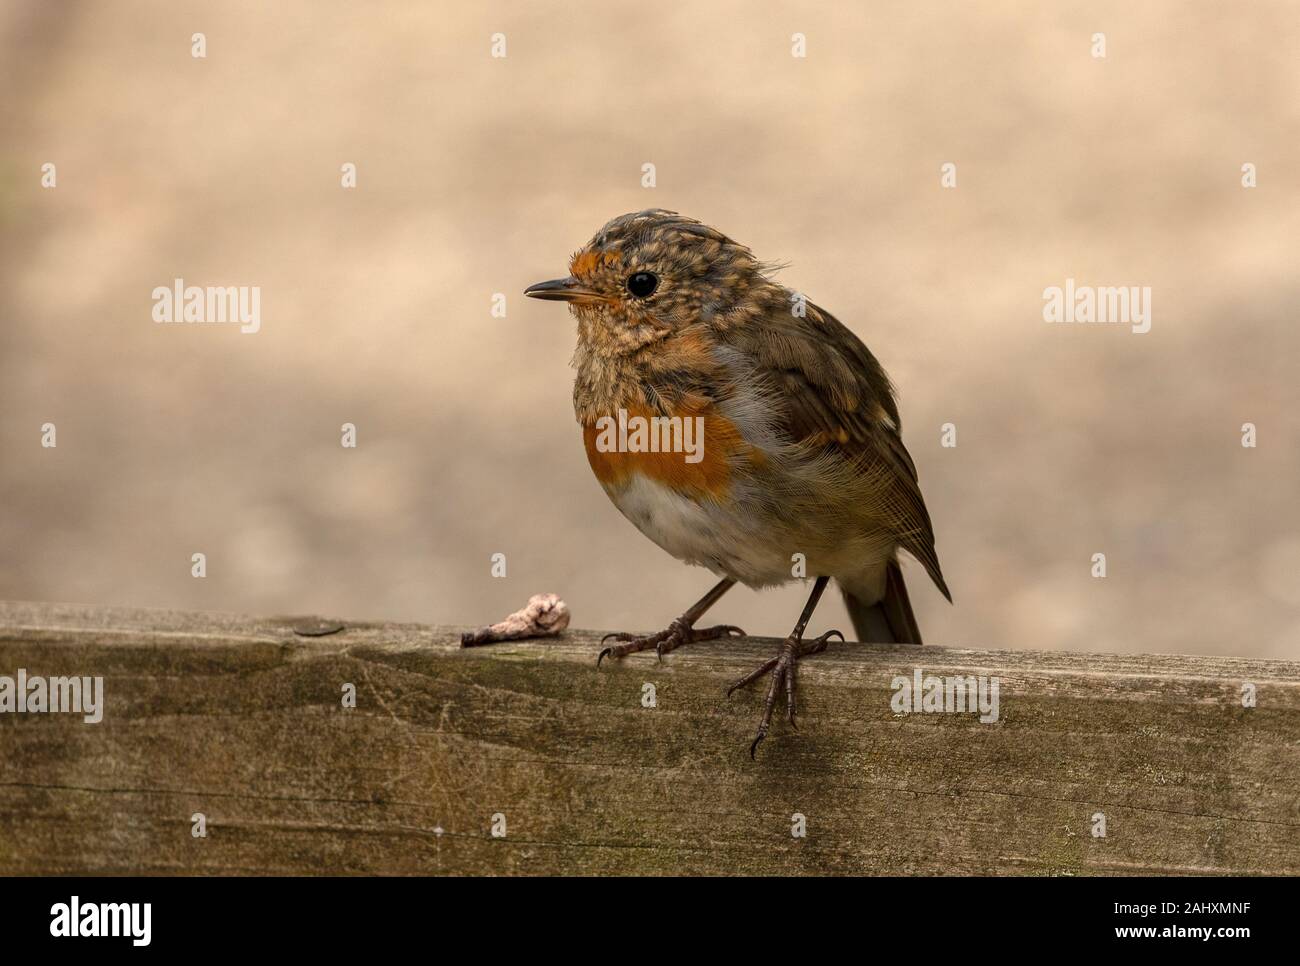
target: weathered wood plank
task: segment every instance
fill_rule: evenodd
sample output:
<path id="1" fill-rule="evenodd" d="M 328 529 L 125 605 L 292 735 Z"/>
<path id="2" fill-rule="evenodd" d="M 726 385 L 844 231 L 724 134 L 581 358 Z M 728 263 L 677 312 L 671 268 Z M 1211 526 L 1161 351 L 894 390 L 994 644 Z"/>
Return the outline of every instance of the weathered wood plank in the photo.
<path id="1" fill-rule="evenodd" d="M 657 663 L 652 653 L 595 668 L 596 634 L 570 631 L 561 639 L 460 649 L 458 628 L 349 623 L 340 634 L 316 638 L 296 637 L 290 620 L 8 602 L 0 605 L 0 674 L 103 675 L 107 708 L 99 725 L 68 714 L 0 714 L 0 873 L 878 873 L 975 874 L 1300 873 L 1300 663 L 1182 656 L 1127 656 L 838 645 L 800 666 L 800 731 L 779 722 L 754 763 L 746 755 L 762 694 L 723 695 L 724 685 L 772 653 L 774 641 L 752 640 L 692 645 Z M 984 725 L 968 714 L 893 714 L 891 680 L 919 666 L 929 674 L 993 674 L 1000 678 L 1000 721 Z M 1258 706 L 1242 708 L 1242 682 L 1256 685 Z M 807 838 L 790 836 L 794 812 L 807 816 Z M 207 838 L 190 835 L 195 811 L 207 815 Z M 341 707 L 343 684 L 357 686 L 357 708 Z M 1090 816 L 1106 815 L 1107 837 L 1092 837 Z M 657 708 L 641 707 L 644 683 L 656 685 Z M 491 836 L 493 814 L 505 814 L 507 837 Z"/>

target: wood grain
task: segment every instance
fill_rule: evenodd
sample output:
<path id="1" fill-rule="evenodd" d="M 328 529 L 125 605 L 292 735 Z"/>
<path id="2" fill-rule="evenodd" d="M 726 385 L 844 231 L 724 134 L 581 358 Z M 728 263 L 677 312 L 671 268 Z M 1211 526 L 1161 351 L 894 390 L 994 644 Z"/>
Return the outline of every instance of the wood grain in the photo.
<path id="1" fill-rule="evenodd" d="M 458 628 L 350 622 L 338 634 L 312 638 L 293 633 L 294 619 L 0 602 L 0 674 L 103 675 L 107 708 L 99 725 L 68 714 L 0 714 L 0 873 L 359 874 L 1300 874 L 1300 663 L 1233 659 L 837 645 L 800 665 L 800 730 L 793 733 L 780 717 L 754 763 L 746 752 L 760 710 L 761 690 L 723 698 L 725 685 L 774 652 L 775 642 L 756 639 L 691 645 L 657 663 L 652 653 L 595 668 L 598 633 L 569 631 L 561 639 L 461 649 Z M 929 674 L 995 674 L 1000 680 L 1000 720 L 989 725 L 963 714 L 893 714 L 891 680 L 919 666 Z M 1242 683 L 1257 687 L 1257 708 L 1242 708 Z M 1091 836 L 1091 815 L 1106 815 L 1107 837 Z M 790 835 L 795 812 L 806 815 L 807 838 Z M 195 812 L 207 816 L 207 837 L 190 834 Z M 356 685 L 356 709 L 341 706 L 346 683 Z M 646 683 L 655 685 L 657 707 L 641 706 Z M 490 833 L 496 813 L 505 815 L 505 838 Z"/>

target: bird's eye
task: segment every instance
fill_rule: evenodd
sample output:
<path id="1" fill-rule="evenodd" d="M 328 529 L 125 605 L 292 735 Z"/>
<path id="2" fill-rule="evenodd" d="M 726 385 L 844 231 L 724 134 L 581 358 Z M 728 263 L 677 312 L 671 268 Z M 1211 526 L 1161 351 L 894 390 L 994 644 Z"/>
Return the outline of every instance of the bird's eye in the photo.
<path id="1" fill-rule="evenodd" d="M 657 275 L 647 272 L 637 272 L 628 277 L 626 284 L 627 289 L 632 296 L 639 298 L 647 298 L 656 290 L 658 283 Z"/>

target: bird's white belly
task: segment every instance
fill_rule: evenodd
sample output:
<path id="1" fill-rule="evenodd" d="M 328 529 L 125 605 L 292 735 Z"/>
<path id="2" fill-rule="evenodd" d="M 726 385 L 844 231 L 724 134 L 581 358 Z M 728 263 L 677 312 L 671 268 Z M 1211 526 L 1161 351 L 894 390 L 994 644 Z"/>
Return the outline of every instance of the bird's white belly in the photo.
<path id="1" fill-rule="evenodd" d="M 605 488 L 613 503 L 642 532 L 665 551 L 684 562 L 700 565 L 753 587 L 773 586 L 805 577 L 827 575 L 861 588 L 863 599 L 875 600 L 883 590 L 883 565 L 894 557 L 896 544 L 892 536 L 879 531 L 844 526 L 842 521 L 805 519 L 791 529 L 788 521 L 779 521 L 763 512 L 753 499 L 726 503 L 693 499 L 643 474 L 633 474 L 625 485 Z"/>
<path id="2" fill-rule="evenodd" d="M 793 579 L 789 554 L 771 545 L 753 519 L 746 520 L 739 507 L 710 501 L 697 501 L 645 475 L 633 474 L 624 486 L 605 488 L 612 502 L 638 529 L 668 553 L 685 562 L 704 566 L 718 574 L 732 577 L 752 586 L 779 584 Z"/>

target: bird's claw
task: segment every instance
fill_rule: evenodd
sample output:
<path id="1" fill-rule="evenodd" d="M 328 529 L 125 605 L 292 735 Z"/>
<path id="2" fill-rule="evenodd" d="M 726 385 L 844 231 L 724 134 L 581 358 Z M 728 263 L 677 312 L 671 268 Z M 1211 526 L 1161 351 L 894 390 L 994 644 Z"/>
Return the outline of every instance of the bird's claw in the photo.
<path id="1" fill-rule="evenodd" d="M 611 632 L 602 636 L 600 643 L 603 644 L 612 639 L 620 642 L 628 642 L 637 640 L 634 636 L 626 632 Z M 609 656 L 615 649 L 615 647 L 604 647 L 599 653 L 597 661 L 597 668 L 599 668 L 605 657 Z"/>
<path id="2" fill-rule="evenodd" d="M 832 630 L 808 642 L 791 636 L 783 641 L 777 654 L 731 685 L 726 692 L 728 698 L 737 690 L 746 686 L 771 671 L 773 676 L 764 703 L 764 709 L 755 738 L 750 747 L 751 760 L 755 760 L 758 745 L 767 737 L 779 689 L 784 684 L 787 701 L 787 720 L 793 729 L 797 730 L 795 693 L 795 670 L 799 658 L 824 651 L 832 637 L 844 642 L 845 636 L 838 630 Z"/>
<path id="3" fill-rule="evenodd" d="M 720 625 L 699 630 L 681 618 L 677 618 L 666 629 L 654 634 L 638 637 L 626 632 L 612 632 L 602 636 L 601 645 L 612 639 L 620 643 L 602 649 L 598 656 L 597 667 L 608 656 L 619 657 L 653 648 L 661 664 L 664 655 L 685 644 L 725 637 L 744 637 L 745 633 L 742 628 L 732 625 Z"/>

